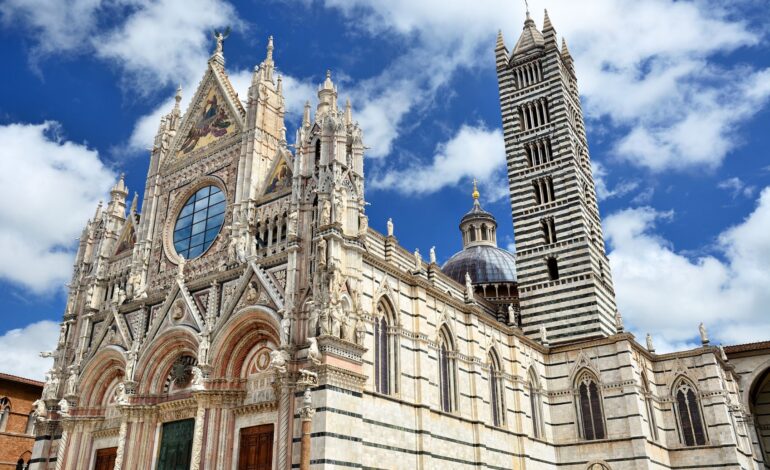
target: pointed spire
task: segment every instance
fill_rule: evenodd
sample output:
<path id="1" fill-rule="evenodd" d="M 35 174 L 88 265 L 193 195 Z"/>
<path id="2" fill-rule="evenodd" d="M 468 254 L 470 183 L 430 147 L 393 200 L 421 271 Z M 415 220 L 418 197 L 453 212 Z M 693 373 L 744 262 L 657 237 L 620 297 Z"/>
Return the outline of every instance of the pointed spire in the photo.
<path id="1" fill-rule="evenodd" d="M 346 125 L 352 125 L 353 122 L 352 117 L 352 108 L 351 103 L 349 98 L 346 99 L 345 112 L 345 121 Z"/>
<path id="2" fill-rule="evenodd" d="M 543 33 L 550 32 L 548 31 L 552 31 L 556 32 L 553 26 L 549 17 L 547 9 L 545 9 L 544 12 Z"/>
<path id="3" fill-rule="evenodd" d="M 480 194 L 477 187 L 477 180 L 475 177 L 473 180 L 473 189 L 472 196 L 474 200 L 474 201 L 478 201 Z"/>
<path id="4" fill-rule="evenodd" d="M 336 88 L 331 78 L 331 71 L 327 69 L 326 78 L 323 83 L 319 88 L 318 94 L 319 102 L 317 108 L 317 115 L 321 115 L 328 110 L 336 111 L 337 101 L 337 95 Z"/>
<path id="5" fill-rule="evenodd" d="M 498 32 L 496 42 L 496 49 L 505 48 L 504 40 L 502 30 L 499 29 Z"/>
<path id="6" fill-rule="evenodd" d="M 128 192 L 124 181 L 125 177 L 124 173 L 121 173 L 119 180 L 113 187 L 111 190 L 111 195 L 113 200 L 121 196 L 124 198 L 127 196 Z"/>
<path id="7" fill-rule="evenodd" d="M 268 39 L 267 52 L 266 61 L 272 62 L 273 60 L 273 52 L 274 50 L 273 37 L 271 34 Z"/>
<path id="8" fill-rule="evenodd" d="M 282 95 L 282 76 L 280 75 L 278 75 L 277 80 L 277 93 L 280 95 Z"/>
<path id="9" fill-rule="evenodd" d="M 545 42 L 542 33 L 538 30 L 534 21 L 531 17 L 527 6 L 526 17 L 522 33 L 513 50 L 513 55 L 523 54 L 537 48 L 543 48 Z"/>
<path id="10" fill-rule="evenodd" d="M 568 48 L 567 43 L 565 38 L 562 38 L 561 53 L 563 57 L 571 57 L 571 55 Z"/>
<path id="11" fill-rule="evenodd" d="M 310 125 L 310 115 L 311 105 L 309 99 L 305 104 L 303 114 L 303 118 L 302 123 L 303 127 L 309 127 Z"/>
<path id="12" fill-rule="evenodd" d="M 138 204 L 138 193 L 136 192 L 135 191 L 130 208 L 130 213 L 136 213 Z"/>
<path id="13" fill-rule="evenodd" d="M 268 40 L 266 57 L 260 67 L 262 74 L 262 78 L 267 81 L 272 81 L 273 71 L 274 71 L 273 52 L 274 49 L 273 36 L 269 36 Z"/>
<path id="14" fill-rule="evenodd" d="M 327 90 L 332 90 L 334 89 L 334 85 L 332 80 L 331 79 L 331 71 L 327 69 L 326 74 L 326 78 L 324 82 L 323 81 L 322 89 Z"/>

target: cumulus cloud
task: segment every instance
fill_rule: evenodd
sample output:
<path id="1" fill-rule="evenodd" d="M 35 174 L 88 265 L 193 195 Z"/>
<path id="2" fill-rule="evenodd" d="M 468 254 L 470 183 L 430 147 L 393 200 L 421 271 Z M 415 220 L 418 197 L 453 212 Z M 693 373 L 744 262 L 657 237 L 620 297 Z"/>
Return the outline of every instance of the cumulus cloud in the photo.
<path id="1" fill-rule="evenodd" d="M 396 190 L 405 194 L 419 194 L 432 193 L 449 186 L 457 185 L 462 179 L 477 178 L 486 184 L 487 191 L 486 198 L 497 199 L 507 195 L 507 186 L 504 181 L 500 183 L 501 176 L 498 171 L 505 160 L 505 153 L 502 132 L 498 129 L 488 129 L 483 126 L 473 126 L 463 125 L 456 135 L 446 142 L 439 144 L 430 164 L 424 165 L 414 165 L 400 170 L 387 170 L 383 174 L 375 176 L 370 185 L 375 188 Z"/>
<path id="2" fill-rule="evenodd" d="M 148 94 L 166 86 L 184 82 L 192 73 L 202 69 L 212 43 L 210 36 L 213 29 L 227 24 L 240 25 L 235 9 L 226 0 L 7 0 L 0 4 L 3 25 L 24 26 L 33 32 L 35 57 L 43 57 L 58 54 L 92 54 L 114 65 L 124 73 L 123 77 L 133 94 Z"/>
<path id="3" fill-rule="evenodd" d="M 661 342 L 676 347 L 691 341 L 698 334 L 697 325 L 703 321 L 718 342 L 735 343 L 762 340 L 770 328 L 770 319 L 765 312 L 770 298 L 770 272 L 766 269 L 770 261 L 770 240 L 766 235 L 770 222 L 770 188 L 765 188 L 760 195 L 755 209 L 745 220 L 721 233 L 714 243 L 716 252 L 712 255 L 690 257 L 677 250 L 672 244 L 655 233 L 656 225 L 671 220 L 675 215 L 670 212 L 663 212 L 647 207 L 623 210 L 607 217 L 604 226 L 610 249 L 610 257 L 619 308 L 631 328 L 642 336 L 649 331 Z"/>
<path id="4" fill-rule="evenodd" d="M 39 293 L 59 287 L 69 279 L 75 241 L 89 216 L 93 214 L 97 201 L 105 195 L 115 177 L 114 173 L 101 162 L 97 152 L 84 145 L 65 140 L 61 135 L 61 127 L 53 121 L 40 124 L 12 124 L 0 126 L 0 247 L 0 277 Z"/>
<path id="5" fill-rule="evenodd" d="M 717 66 L 712 59 L 717 55 L 760 43 L 761 36 L 712 1 L 697 2 L 612 0 L 595 0 L 590 7 L 570 0 L 530 1 L 533 12 L 547 6 L 554 25 L 567 38 L 576 61 L 588 118 L 606 118 L 620 134 L 614 144 L 618 157 L 650 170 L 715 168 L 738 143 L 735 130 L 765 105 L 770 95 L 769 69 Z M 400 133 L 405 115 L 431 103 L 437 90 L 447 83 L 459 68 L 493 67 L 492 52 L 495 31 L 500 27 L 507 33 L 509 49 L 514 46 L 523 22 L 521 5 L 501 0 L 477 3 L 433 1 L 324 0 L 323 4 L 357 20 L 356 25 L 373 36 L 396 33 L 407 44 L 402 55 L 361 90 L 364 129 L 373 149 L 368 156 L 386 156 Z"/>
<path id="6" fill-rule="evenodd" d="M 3 359 L 2 372 L 31 379 L 43 381 L 46 372 L 52 367 L 53 363 L 51 358 L 41 358 L 38 352 L 54 350 L 59 333 L 59 323 L 46 320 L 30 324 L 22 328 L 14 329 L 8 331 L 0 337 L 0 355 Z"/>

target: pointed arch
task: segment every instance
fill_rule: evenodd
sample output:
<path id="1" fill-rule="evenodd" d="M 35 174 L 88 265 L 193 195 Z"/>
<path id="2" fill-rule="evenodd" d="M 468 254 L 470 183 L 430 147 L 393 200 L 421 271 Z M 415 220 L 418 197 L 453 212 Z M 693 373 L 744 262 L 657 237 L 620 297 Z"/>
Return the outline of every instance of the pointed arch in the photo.
<path id="1" fill-rule="evenodd" d="M 452 333 L 446 323 L 440 327 L 438 337 L 437 348 L 438 346 L 439 386 L 441 409 L 445 412 L 452 412 L 456 410 L 457 404 L 456 342 Z"/>
<path id="2" fill-rule="evenodd" d="M 493 345 L 489 350 L 487 357 L 487 361 L 489 369 L 490 405 L 493 426 L 503 426 L 506 421 L 503 373 L 502 362 L 496 349 Z"/>
<path id="3" fill-rule="evenodd" d="M 264 342 L 269 348 L 273 348 L 280 344 L 280 321 L 276 312 L 264 306 L 253 306 L 241 310 L 231 317 L 226 325 L 218 332 L 212 343 L 211 363 L 214 368 L 212 372 L 215 377 L 241 377 L 244 363 L 251 354 L 254 347 Z"/>
<path id="4" fill-rule="evenodd" d="M 586 440 L 592 440 L 605 439 L 606 436 L 601 389 L 598 378 L 592 370 L 586 368 L 578 372 L 576 381 L 574 385 L 575 389 L 577 419 L 580 437 Z"/>
<path id="5" fill-rule="evenodd" d="M 6 430 L 7 424 L 10 417 L 11 409 L 11 401 L 6 397 L 2 397 L 4 398 L 0 398 L 0 432 L 5 432 Z"/>
<path id="6" fill-rule="evenodd" d="M 543 438 L 544 434 L 544 428 L 542 401 L 543 393 L 540 382 L 539 375 L 534 365 L 529 368 L 527 375 L 527 387 L 529 395 L 530 412 L 530 416 L 532 427 L 532 435 L 536 438 Z"/>
<path id="7" fill-rule="evenodd" d="M 398 393 L 399 363 L 399 341 L 397 317 L 392 302 L 387 294 L 382 294 L 377 302 L 373 321 L 374 327 L 374 362 L 375 390 L 379 393 L 388 395 Z"/>
<path id="8" fill-rule="evenodd" d="M 706 445 L 707 441 L 706 427 L 704 421 L 704 417 L 699 397 L 699 391 L 693 382 L 685 376 L 679 376 L 674 382 L 672 393 L 677 419 L 677 425 L 681 443 L 688 447 L 695 446 Z"/>
<path id="9" fill-rule="evenodd" d="M 658 438 L 657 420 L 656 420 L 654 400 L 651 386 L 645 372 L 643 370 L 641 374 L 642 390 L 642 394 L 645 404 L 646 416 L 651 439 L 657 442 Z"/>
<path id="10" fill-rule="evenodd" d="M 122 350 L 115 346 L 109 346 L 98 351 L 84 366 L 80 379 L 78 387 L 81 393 L 79 407 L 106 407 L 110 400 L 109 393 L 116 383 L 124 380 L 125 374 L 125 357 Z"/>
<path id="11" fill-rule="evenodd" d="M 144 394 L 161 394 L 166 384 L 166 380 L 175 362 L 182 357 L 197 357 L 198 343 L 197 332 L 188 326 L 179 325 L 168 329 L 153 339 L 150 343 L 143 347 L 143 351 L 136 367 L 135 380 L 140 383 L 137 393 Z"/>

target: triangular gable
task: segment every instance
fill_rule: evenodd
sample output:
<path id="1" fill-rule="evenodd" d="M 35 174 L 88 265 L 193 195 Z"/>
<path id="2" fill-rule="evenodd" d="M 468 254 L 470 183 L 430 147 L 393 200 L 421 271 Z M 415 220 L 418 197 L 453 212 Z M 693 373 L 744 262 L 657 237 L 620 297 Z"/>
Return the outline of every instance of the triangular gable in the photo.
<path id="1" fill-rule="evenodd" d="M 215 64 L 211 63 L 182 120 L 179 130 L 172 144 L 171 160 L 178 160 L 195 151 L 208 146 L 222 138 L 238 133 L 243 127 L 243 122 L 245 111 L 225 72 Z"/>
<path id="2" fill-rule="evenodd" d="M 173 284 L 168 296 L 162 305 L 157 311 L 153 308 L 153 315 L 144 345 L 149 344 L 158 334 L 169 312 L 178 299 L 182 299 L 182 301 L 191 315 L 192 321 L 190 326 L 199 331 L 203 331 L 204 321 L 191 294 L 190 294 L 182 280 L 179 279 Z"/>
<path id="3" fill-rule="evenodd" d="M 136 231 L 134 225 L 133 217 L 128 217 L 124 225 L 123 229 L 116 245 L 115 251 L 113 255 L 116 256 L 126 252 L 132 251 L 136 241 Z"/>
<path id="4" fill-rule="evenodd" d="M 247 290 L 252 282 L 256 282 L 258 286 L 255 299 L 250 300 L 250 304 L 254 305 L 259 304 L 267 305 L 279 312 L 284 308 L 284 300 L 271 276 L 259 265 L 252 261 L 248 264 L 246 269 L 237 282 L 233 285 L 232 290 L 223 306 L 220 319 L 217 323 L 217 330 L 226 323 L 228 318 L 236 311 L 236 307 L 240 304 L 245 295 L 248 295 Z M 264 298 L 259 294 L 265 294 Z"/>
<path id="5" fill-rule="evenodd" d="M 293 174 L 290 163 L 284 157 L 279 155 L 266 181 L 265 182 L 263 194 L 265 196 L 276 193 L 282 193 L 291 190 Z"/>

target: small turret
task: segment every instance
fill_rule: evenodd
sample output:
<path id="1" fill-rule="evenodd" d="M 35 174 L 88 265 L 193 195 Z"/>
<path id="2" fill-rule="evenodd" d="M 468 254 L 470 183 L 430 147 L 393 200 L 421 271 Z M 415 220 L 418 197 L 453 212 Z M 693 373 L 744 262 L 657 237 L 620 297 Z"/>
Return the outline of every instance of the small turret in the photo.
<path id="1" fill-rule="evenodd" d="M 112 200 L 121 199 L 124 201 L 128 194 L 128 191 L 124 181 L 125 175 L 121 173 L 119 181 L 113 186 L 110 192 Z"/>
<path id="2" fill-rule="evenodd" d="M 325 80 L 319 88 L 318 95 L 319 102 L 317 109 L 317 117 L 330 111 L 336 111 L 337 103 L 337 90 L 331 78 L 331 71 L 327 70 Z"/>

